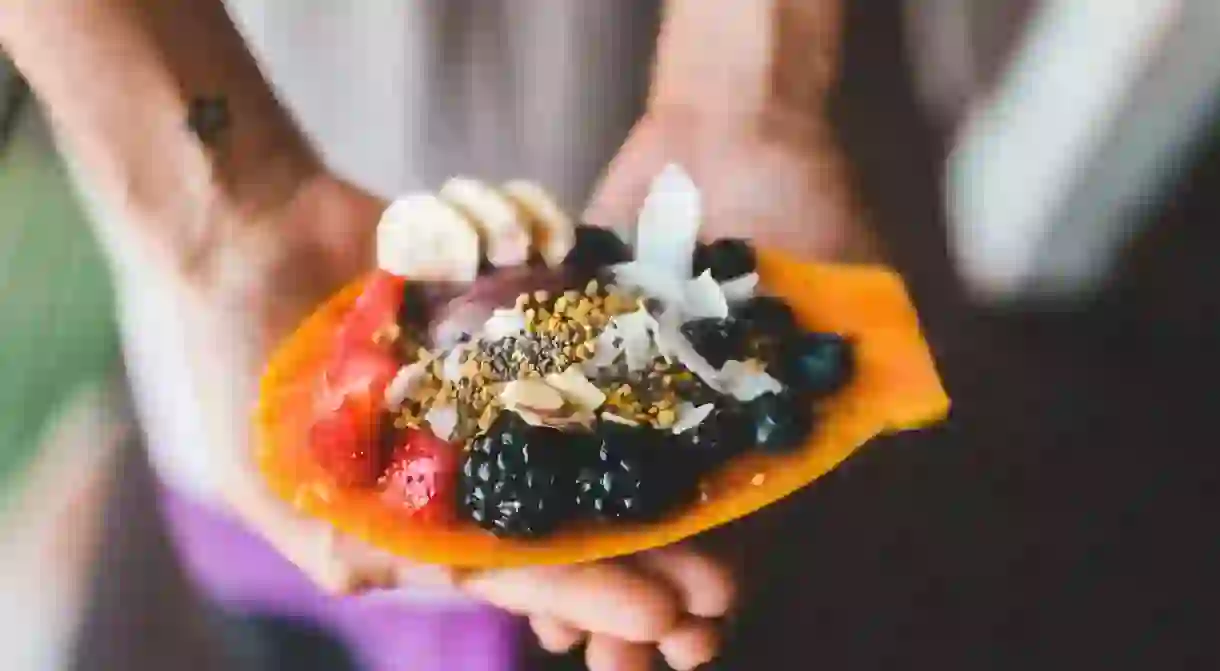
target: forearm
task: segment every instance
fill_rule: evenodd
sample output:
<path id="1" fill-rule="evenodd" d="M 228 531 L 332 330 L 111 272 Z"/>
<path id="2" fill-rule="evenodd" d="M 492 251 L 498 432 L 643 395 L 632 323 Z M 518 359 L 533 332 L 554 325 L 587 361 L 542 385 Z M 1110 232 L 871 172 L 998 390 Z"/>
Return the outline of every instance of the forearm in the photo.
<path id="1" fill-rule="evenodd" d="M 826 93 L 838 75 L 841 34 L 841 0 L 721 0 L 711 3 L 700 0 L 666 0 L 662 32 L 658 45 L 652 93 L 653 105 L 676 105 L 689 104 L 713 106 L 728 116 L 751 115 L 780 109 L 789 112 L 821 114 Z"/>
<path id="2" fill-rule="evenodd" d="M 219 0 L 6 0 L 0 3 L 0 41 L 43 103 L 63 143 L 90 176 L 92 184 L 134 221 L 158 228 L 155 233 L 183 259 L 196 255 L 219 237 L 235 234 L 217 222 L 255 222 L 288 198 L 297 184 L 316 169 L 316 162 L 298 131 L 274 98 Z M 190 111 L 195 100 L 223 100 L 228 120 L 201 134 L 190 128 Z"/>

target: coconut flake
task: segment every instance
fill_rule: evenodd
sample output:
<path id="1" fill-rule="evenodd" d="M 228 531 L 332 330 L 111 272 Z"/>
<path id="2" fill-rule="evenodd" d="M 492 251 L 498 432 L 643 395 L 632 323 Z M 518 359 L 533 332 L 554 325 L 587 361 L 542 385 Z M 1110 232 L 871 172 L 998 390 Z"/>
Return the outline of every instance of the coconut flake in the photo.
<path id="1" fill-rule="evenodd" d="M 621 346 L 627 362 L 628 370 L 637 371 L 646 368 L 653 360 L 657 353 L 654 343 L 654 334 L 658 327 L 658 321 L 642 307 L 634 312 L 621 314 L 612 318 L 611 323 L 615 335 L 621 339 Z"/>
<path id="2" fill-rule="evenodd" d="M 558 410 L 564 406 L 566 400 L 558 391 L 544 381 L 536 379 L 521 379 L 508 382 L 500 394 L 500 398 L 507 409 L 527 409 L 540 412 L 550 412 Z"/>
<path id="3" fill-rule="evenodd" d="M 761 277 L 756 273 L 749 273 L 728 281 L 719 286 L 724 296 L 729 303 L 738 303 L 747 301 L 754 297 Z"/>
<path id="4" fill-rule="evenodd" d="M 445 381 L 452 382 L 456 382 L 461 379 L 462 355 L 473 347 L 468 343 L 463 343 L 455 346 L 448 352 L 442 364 L 441 378 Z"/>
<path id="5" fill-rule="evenodd" d="M 519 335 L 525 332 L 527 327 L 527 320 L 523 312 L 513 309 L 498 309 L 494 310 L 492 315 L 485 323 L 482 330 L 482 338 L 489 341 L 497 341 L 507 337 Z"/>
<path id="6" fill-rule="evenodd" d="M 594 341 L 594 356 L 581 363 L 582 371 L 589 376 L 595 376 L 600 370 L 610 366 L 616 361 L 622 350 L 621 346 L 615 346 L 616 337 L 611 329 L 607 328 L 602 331 Z"/>
<path id="7" fill-rule="evenodd" d="M 662 313 L 655 335 L 656 345 L 661 355 L 684 366 L 715 391 L 724 392 L 719 380 L 719 371 L 697 352 L 693 346 L 680 330 L 682 320 L 680 312 L 674 308 Z"/>
<path id="8" fill-rule="evenodd" d="M 697 277 L 686 282 L 684 287 L 682 308 L 686 319 L 690 320 L 706 318 L 723 319 L 729 316 L 728 302 L 720 284 L 712 276 L 710 270 L 706 270 Z"/>
<path id="9" fill-rule="evenodd" d="M 600 414 L 600 416 L 603 420 L 622 425 L 635 427 L 639 425 L 638 422 L 607 411 Z"/>
<path id="10" fill-rule="evenodd" d="M 678 164 L 669 164 L 654 178 L 640 212 L 636 230 L 634 250 L 636 260 L 682 280 L 688 279 L 692 273 L 693 256 L 697 242 L 697 235 L 702 216 L 700 192 L 690 177 Z"/>
<path id="11" fill-rule="evenodd" d="M 671 429 L 673 434 L 680 434 L 698 427 L 702 422 L 708 418 L 714 409 L 714 404 L 710 403 L 696 406 L 688 402 L 682 402 L 676 408 L 677 419 Z"/>
<path id="12" fill-rule="evenodd" d="M 571 404 L 583 410 L 593 412 L 606 401 L 606 394 L 590 381 L 577 365 L 572 365 L 561 373 L 548 375 L 545 379 L 547 384 L 558 391 Z"/>
<path id="13" fill-rule="evenodd" d="M 637 261 L 629 261 L 611 266 L 615 279 L 615 283 L 622 288 L 636 291 L 648 297 L 657 299 L 668 305 L 678 305 L 684 298 L 684 283 L 689 279 L 685 276 L 674 274 L 669 269 L 660 268 Z"/>
<path id="14" fill-rule="evenodd" d="M 424 378 L 428 368 L 432 361 L 431 356 L 401 367 L 398 372 L 388 385 L 385 392 L 385 405 L 391 409 L 397 409 L 415 389 L 420 381 Z"/>
<path id="15" fill-rule="evenodd" d="M 448 404 L 442 405 L 434 404 L 424 416 L 431 430 L 438 437 L 447 441 L 451 440 L 458 421 L 457 411 L 454 405 Z"/>
<path id="16" fill-rule="evenodd" d="M 783 385 L 777 379 L 755 366 L 748 363 L 735 360 L 726 361 L 718 377 L 726 393 L 743 402 L 749 402 L 766 393 L 777 393 L 783 389 Z"/>

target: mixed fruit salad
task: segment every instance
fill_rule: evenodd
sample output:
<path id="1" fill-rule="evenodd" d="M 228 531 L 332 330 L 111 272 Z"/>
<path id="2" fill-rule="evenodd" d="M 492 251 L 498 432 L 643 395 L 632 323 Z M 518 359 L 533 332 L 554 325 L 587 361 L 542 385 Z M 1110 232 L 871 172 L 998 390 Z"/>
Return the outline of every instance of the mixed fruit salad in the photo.
<path id="1" fill-rule="evenodd" d="M 699 240 L 699 194 L 681 168 L 670 166 L 656 179 L 632 235 L 572 223 L 546 192 L 532 183 L 514 182 L 498 187 L 456 177 L 434 194 L 411 195 L 390 205 L 377 229 L 378 268 L 340 322 L 317 392 L 308 440 L 312 455 L 339 487 L 374 490 L 382 502 L 427 525 L 476 525 L 498 536 L 537 539 L 582 521 L 622 524 L 657 521 L 708 496 L 702 488 L 706 475 L 746 453 L 785 453 L 802 448 L 818 426 L 819 404 L 851 382 L 854 342 L 846 334 L 803 331 L 787 302 L 762 288 L 754 248 L 742 239 Z"/>

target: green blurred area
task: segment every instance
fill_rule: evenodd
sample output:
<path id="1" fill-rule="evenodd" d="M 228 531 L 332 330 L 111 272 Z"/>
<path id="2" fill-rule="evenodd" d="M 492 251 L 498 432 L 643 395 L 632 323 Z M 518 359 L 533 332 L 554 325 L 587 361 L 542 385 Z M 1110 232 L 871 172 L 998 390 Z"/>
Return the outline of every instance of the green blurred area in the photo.
<path id="1" fill-rule="evenodd" d="M 34 105 L 25 102 L 8 143 L 0 149 L 0 486 L 7 489 L 34 452 L 50 418 L 73 390 L 106 374 L 118 359 L 113 296 L 106 266 L 69 183 L 67 175 Z"/>

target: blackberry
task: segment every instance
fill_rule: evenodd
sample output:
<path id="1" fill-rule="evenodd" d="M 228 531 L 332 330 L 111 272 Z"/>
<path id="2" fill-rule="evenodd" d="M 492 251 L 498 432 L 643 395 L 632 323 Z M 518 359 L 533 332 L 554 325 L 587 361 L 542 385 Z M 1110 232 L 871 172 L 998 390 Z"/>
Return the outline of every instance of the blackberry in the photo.
<path id="1" fill-rule="evenodd" d="M 807 394 L 821 396 L 835 392 L 849 380 L 854 371 L 854 356 L 851 342 L 838 334 L 830 333 L 806 333 L 783 341 L 781 345 L 779 372 L 778 376 L 787 384 Z"/>
<path id="2" fill-rule="evenodd" d="M 529 425 L 518 415 L 507 411 L 500 414 L 487 433 L 475 440 L 463 458 L 459 485 L 460 509 L 474 522 L 500 536 L 515 537 L 531 537 L 547 534 L 571 517 L 574 510 L 576 461 L 569 444 L 570 436 L 558 430 Z"/>
<path id="3" fill-rule="evenodd" d="M 630 260 L 631 252 L 627 245 L 613 230 L 585 225 L 578 225 L 575 230 L 574 246 L 564 261 L 565 265 L 591 277 L 601 268 Z"/>
<path id="4" fill-rule="evenodd" d="M 714 468 L 753 447 L 755 436 L 755 428 L 752 417 L 742 405 L 734 399 L 721 396 L 712 412 L 697 426 L 677 435 L 676 439 L 689 454 L 689 458 L 703 470 Z"/>
<path id="5" fill-rule="evenodd" d="M 693 320 L 682 324 L 680 331 L 690 342 L 694 349 L 714 367 L 719 369 L 729 359 L 745 359 L 748 331 L 743 323 L 730 317 L 724 319 L 708 318 Z"/>
<path id="6" fill-rule="evenodd" d="M 670 433 L 646 427 L 627 426 L 611 422 L 601 422 L 596 429 L 595 438 L 596 453 L 581 469 L 577 478 L 577 505 L 586 513 L 603 520 L 622 521 L 655 521 L 682 504 L 692 501 L 697 494 L 700 471 L 696 462 L 679 446 Z"/>
<path id="7" fill-rule="evenodd" d="M 722 283 L 756 271 L 757 265 L 756 255 L 752 246 L 745 240 L 733 238 L 723 238 L 714 242 L 697 246 L 694 255 L 694 274 L 697 276 L 709 269 L 713 278 Z"/>
<path id="8" fill-rule="evenodd" d="M 761 395 L 746 405 L 754 428 L 754 445 L 762 451 L 784 453 L 800 447 L 814 428 L 814 417 L 811 399 L 807 396 L 786 389 L 780 392 L 771 392 Z"/>

